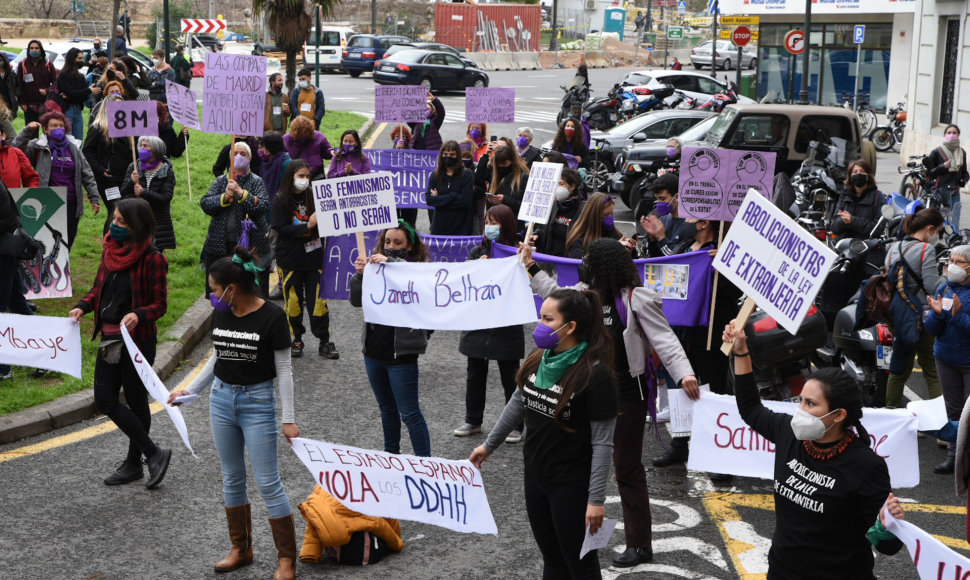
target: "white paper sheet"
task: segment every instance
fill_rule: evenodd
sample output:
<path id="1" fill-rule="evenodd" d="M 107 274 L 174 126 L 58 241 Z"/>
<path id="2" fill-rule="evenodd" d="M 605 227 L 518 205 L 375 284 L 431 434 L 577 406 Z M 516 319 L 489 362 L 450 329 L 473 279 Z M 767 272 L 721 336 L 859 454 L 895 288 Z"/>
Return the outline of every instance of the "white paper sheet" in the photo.
<path id="1" fill-rule="evenodd" d="M 589 527 L 587 525 L 583 544 L 579 556 L 581 560 L 589 551 L 602 549 L 607 546 L 612 535 L 619 520 L 617 519 L 604 519 L 602 526 L 595 535 L 591 535 L 589 531 Z"/>

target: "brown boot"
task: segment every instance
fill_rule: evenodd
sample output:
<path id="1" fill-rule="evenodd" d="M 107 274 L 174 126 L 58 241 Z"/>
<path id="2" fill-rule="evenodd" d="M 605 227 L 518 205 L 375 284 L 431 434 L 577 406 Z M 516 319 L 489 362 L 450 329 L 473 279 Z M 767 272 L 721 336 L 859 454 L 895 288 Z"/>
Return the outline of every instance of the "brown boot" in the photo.
<path id="1" fill-rule="evenodd" d="M 291 580 L 295 579 L 297 548 L 296 550 L 295 527 L 293 514 L 282 517 L 269 519 L 275 543 L 278 553 L 278 567 L 272 580 Z"/>
<path id="2" fill-rule="evenodd" d="M 231 542 L 232 546 L 228 555 L 214 565 L 215 572 L 220 573 L 228 572 L 253 563 L 251 512 L 249 503 L 225 508 Z"/>

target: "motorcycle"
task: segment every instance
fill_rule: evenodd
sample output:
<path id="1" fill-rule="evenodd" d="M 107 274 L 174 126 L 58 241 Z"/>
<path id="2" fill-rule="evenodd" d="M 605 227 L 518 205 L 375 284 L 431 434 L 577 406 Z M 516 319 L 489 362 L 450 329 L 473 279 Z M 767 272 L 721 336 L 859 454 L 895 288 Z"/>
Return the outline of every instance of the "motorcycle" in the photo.
<path id="1" fill-rule="evenodd" d="M 591 128 L 601 131 L 605 131 L 615 126 L 619 119 L 619 108 L 622 103 L 635 98 L 634 94 L 623 87 L 618 83 L 608 92 L 606 97 L 600 97 L 587 102 L 582 110 L 583 117 L 587 119 Z"/>
<path id="2" fill-rule="evenodd" d="M 705 110 L 720 113 L 726 105 L 737 103 L 739 90 L 737 84 L 733 81 L 728 81 L 727 88 L 723 91 L 714 95 L 706 102 L 699 107 L 700 110 Z"/>
<path id="3" fill-rule="evenodd" d="M 670 109 L 689 110 L 694 109 L 698 107 L 699 103 L 697 98 L 688 95 L 682 91 L 678 90 L 675 90 L 675 94 L 667 103 Z"/>
<path id="4" fill-rule="evenodd" d="M 887 116 L 889 124 L 875 128 L 872 132 L 869 137 L 877 151 L 888 151 L 894 149 L 897 143 L 902 143 L 904 133 L 906 125 L 907 115 L 904 102 L 899 102 L 896 106 L 889 109 Z"/>
<path id="5" fill-rule="evenodd" d="M 561 124 L 564 119 L 571 117 L 579 118 L 582 114 L 583 108 L 589 99 L 591 90 L 584 84 L 577 83 L 559 87 L 565 92 L 561 104 L 560 111 L 557 116 L 557 125 Z"/>
<path id="6" fill-rule="evenodd" d="M 898 172 L 903 175 L 898 192 L 910 200 L 915 200 L 923 197 L 923 192 L 931 189 L 930 185 L 931 181 L 927 169 L 923 164 L 922 160 L 927 156 L 923 155 L 910 156 L 910 161 L 904 166 L 897 167 Z"/>
<path id="7" fill-rule="evenodd" d="M 805 160 L 790 181 L 795 192 L 795 203 L 799 212 L 795 221 L 822 241 L 828 241 L 828 221 L 834 213 L 840 192 L 837 179 L 840 169 L 832 160 L 833 146 L 824 140 L 810 141 Z"/>
<path id="8" fill-rule="evenodd" d="M 621 118 L 627 120 L 651 110 L 665 108 L 665 99 L 672 96 L 675 91 L 674 87 L 667 85 L 663 85 L 654 89 L 643 87 L 636 87 L 631 90 L 637 98 L 624 101 L 620 107 L 619 114 Z"/>

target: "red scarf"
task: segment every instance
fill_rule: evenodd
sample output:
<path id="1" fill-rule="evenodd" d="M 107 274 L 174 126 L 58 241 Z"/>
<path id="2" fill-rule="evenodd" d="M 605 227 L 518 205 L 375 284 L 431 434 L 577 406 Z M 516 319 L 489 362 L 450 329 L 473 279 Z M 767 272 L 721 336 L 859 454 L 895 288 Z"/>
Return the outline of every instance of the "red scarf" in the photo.
<path id="1" fill-rule="evenodd" d="M 108 271 L 113 272 L 123 271 L 128 269 L 146 254 L 152 242 L 150 238 L 138 243 L 131 242 L 125 244 L 121 244 L 116 241 L 107 233 L 104 238 L 103 251 L 103 262 Z"/>

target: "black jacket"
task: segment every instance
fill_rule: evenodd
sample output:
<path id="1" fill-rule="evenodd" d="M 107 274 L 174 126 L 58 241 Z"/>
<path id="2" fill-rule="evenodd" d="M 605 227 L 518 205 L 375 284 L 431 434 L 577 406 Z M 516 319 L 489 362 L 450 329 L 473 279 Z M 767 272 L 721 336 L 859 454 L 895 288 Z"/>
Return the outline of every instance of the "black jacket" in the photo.
<path id="1" fill-rule="evenodd" d="M 132 162 L 132 150 L 127 138 L 104 139 L 100 130 L 92 125 L 86 134 L 82 148 L 82 152 L 90 165 L 95 177 L 101 195 L 105 196 L 105 189 L 112 187 L 120 187 L 125 178 L 125 171 Z M 104 176 L 105 170 L 110 173 L 111 177 Z"/>
<path id="2" fill-rule="evenodd" d="M 831 220 L 829 227 L 830 231 L 834 233 L 840 238 L 868 238 L 880 216 L 880 208 L 883 204 L 883 194 L 875 187 L 871 187 L 858 196 L 852 191 L 848 191 L 842 194 L 837 202 L 836 211 Z M 851 222 L 846 224 L 836 213 L 843 210 L 847 211 L 852 216 Z"/>
<path id="3" fill-rule="evenodd" d="M 141 197 L 149 203 L 155 218 L 156 223 L 155 246 L 160 250 L 176 248 L 176 240 L 171 212 L 171 204 L 173 199 L 176 182 L 174 170 L 171 163 L 164 158 L 149 186 L 147 182 L 145 172 L 139 172 L 139 182 L 143 189 Z M 120 189 L 123 198 L 135 197 L 134 184 L 130 176 L 134 169 L 134 164 L 129 163 L 124 175 L 124 180 Z"/>
<path id="4" fill-rule="evenodd" d="M 187 139 L 189 138 L 189 134 L 183 135 L 179 132 L 175 131 L 171 122 L 166 124 L 159 124 L 159 136 L 166 145 L 166 156 L 170 158 L 178 158 L 182 156 L 186 148 Z"/>
<path id="5" fill-rule="evenodd" d="M 276 195 L 272 207 L 271 226 L 277 233 L 275 249 L 275 257 L 278 266 L 285 270 L 310 271 L 322 268 L 323 254 L 322 247 L 306 253 L 305 244 L 319 238 L 316 228 L 308 228 L 306 221 L 314 213 L 315 209 L 308 189 L 306 204 L 308 214 L 300 218 L 292 211 L 290 202 L 286 195 Z"/>
<path id="6" fill-rule="evenodd" d="M 963 166 L 959 171 L 951 172 L 944 164 L 948 159 L 941 150 L 942 146 L 934 149 L 923 161 L 924 166 L 929 170 L 929 174 L 932 179 L 931 183 L 934 188 L 942 188 L 949 191 L 953 191 L 962 188 L 970 179 L 970 175 L 967 168 L 967 155 L 965 149 L 963 152 L 964 161 Z"/>
<path id="7" fill-rule="evenodd" d="M 21 87 L 19 77 L 16 73 L 8 64 L 8 72 L 2 77 L 0 77 L 0 83 L 4 87 L 0 94 L 5 101 L 5 103 L 11 112 L 11 118 L 16 118 L 19 110 L 20 103 Z"/>
<path id="8" fill-rule="evenodd" d="M 566 239 L 569 229 L 574 221 L 578 218 L 584 206 L 584 202 L 577 194 L 561 202 L 554 202 L 550 216 L 549 222 L 538 231 L 539 238 L 536 244 L 536 250 L 545 254 L 564 257 L 566 253 Z"/>
<path id="9" fill-rule="evenodd" d="M 525 343 L 523 325 L 510 326 L 470 331 L 463 331 L 460 336 L 459 347 L 459 352 L 467 357 L 494 360 L 519 360 L 524 357 Z M 475 260 L 489 254 L 490 243 L 486 242 L 472 250 L 467 260 Z"/>
<path id="10" fill-rule="evenodd" d="M 518 187 L 515 186 L 514 173 L 510 173 L 501 179 L 495 194 L 503 196 L 502 204 L 509 206 L 512 209 L 513 215 L 518 216 L 524 193 L 528 180 L 528 175 L 524 173 L 521 177 Z M 485 207 L 491 207 L 491 203 Z"/>
<path id="11" fill-rule="evenodd" d="M 57 76 L 56 87 L 57 91 L 63 101 L 69 105 L 83 106 L 92 94 L 83 75 L 79 74 L 72 76 L 61 73 Z"/>
<path id="12" fill-rule="evenodd" d="M 534 161 L 541 161 L 541 151 L 537 148 L 531 145 L 526 149 L 525 153 L 521 155 L 522 158 L 530 169 Z"/>
<path id="13" fill-rule="evenodd" d="M 18 209 L 8 189 L 0 182 L 0 234 L 10 233 L 20 226 L 19 213 Z"/>
<path id="14" fill-rule="evenodd" d="M 431 235 L 471 235 L 474 229 L 473 216 L 474 203 L 473 192 L 473 173 L 461 166 L 461 172 L 453 176 L 443 175 L 442 183 L 437 183 L 435 172 L 430 173 L 426 195 L 426 201 L 434 210 L 431 231 Z M 436 189 L 437 195 L 431 196 L 430 189 Z"/>

